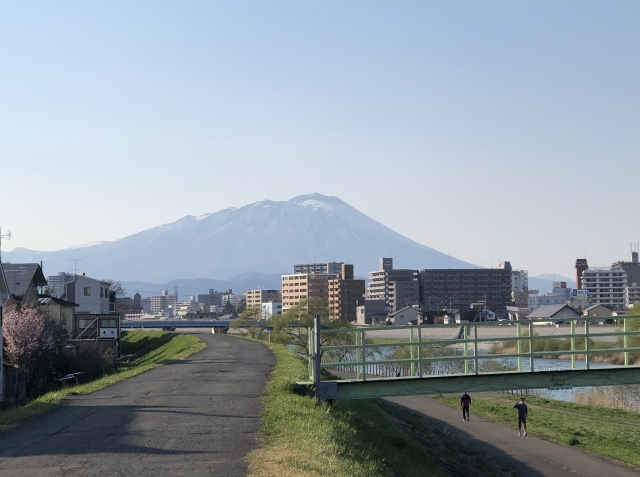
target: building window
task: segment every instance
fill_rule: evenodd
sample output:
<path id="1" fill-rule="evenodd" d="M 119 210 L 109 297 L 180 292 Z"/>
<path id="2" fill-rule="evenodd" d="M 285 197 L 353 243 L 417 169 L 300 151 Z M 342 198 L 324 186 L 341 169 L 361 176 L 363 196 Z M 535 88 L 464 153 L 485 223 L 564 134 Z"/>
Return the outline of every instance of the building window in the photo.
<path id="1" fill-rule="evenodd" d="M 100 327 L 103 328 L 116 328 L 117 326 L 117 320 L 113 319 L 102 319 L 101 322 Z"/>
<path id="2" fill-rule="evenodd" d="M 91 294 L 91 288 L 89 287 L 84 287 L 84 296 L 90 296 Z"/>
<path id="3" fill-rule="evenodd" d="M 78 322 L 78 328 L 85 329 L 90 328 L 88 329 L 93 329 L 95 326 L 95 320 L 91 319 L 79 319 Z"/>

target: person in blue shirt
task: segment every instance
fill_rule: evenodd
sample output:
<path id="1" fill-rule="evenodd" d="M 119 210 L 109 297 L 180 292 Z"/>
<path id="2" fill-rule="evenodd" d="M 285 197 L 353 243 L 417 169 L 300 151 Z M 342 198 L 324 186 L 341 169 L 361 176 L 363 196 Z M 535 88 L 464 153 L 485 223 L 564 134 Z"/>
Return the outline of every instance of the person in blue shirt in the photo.
<path id="1" fill-rule="evenodd" d="M 471 402 L 471 397 L 465 392 L 461 397 L 460 401 L 463 415 L 463 421 L 469 421 L 469 409 Z"/>
<path id="2" fill-rule="evenodd" d="M 527 436 L 527 426 L 526 422 L 528 417 L 528 410 L 527 405 L 523 402 L 525 401 L 524 397 L 521 397 L 519 402 L 515 403 L 513 407 L 517 410 L 518 422 L 518 426 L 519 436 Z M 524 429 L 524 434 L 522 434 L 522 426 Z"/>

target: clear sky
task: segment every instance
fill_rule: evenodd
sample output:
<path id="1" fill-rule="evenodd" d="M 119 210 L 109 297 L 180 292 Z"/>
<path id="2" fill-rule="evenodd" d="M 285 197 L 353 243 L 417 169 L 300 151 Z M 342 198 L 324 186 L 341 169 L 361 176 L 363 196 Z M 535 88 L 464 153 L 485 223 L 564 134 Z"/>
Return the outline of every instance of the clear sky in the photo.
<path id="1" fill-rule="evenodd" d="M 311 191 L 337 196 L 377 220 L 419 242 L 480 266 L 506 259 L 534 275 L 547 272 L 573 275 L 574 259 L 586 255 L 592 265 L 605 265 L 628 256 L 630 242 L 640 242 L 640 2 L 552 1 L 525 2 L 359 1 L 154 1 L 2 2 L 0 8 L 0 226 L 14 234 L 2 247 L 53 250 L 98 240 L 113 240 L 162 223 L 264 199 L 283 200 Z"/>

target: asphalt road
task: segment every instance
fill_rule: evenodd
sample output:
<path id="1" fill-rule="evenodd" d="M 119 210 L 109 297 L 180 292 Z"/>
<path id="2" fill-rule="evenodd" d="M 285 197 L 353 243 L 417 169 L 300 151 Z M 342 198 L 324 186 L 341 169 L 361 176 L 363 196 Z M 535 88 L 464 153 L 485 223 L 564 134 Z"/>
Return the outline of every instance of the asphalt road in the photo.
<path id="1" fill-rule="evenodd" d="M 199 336 L 209 345 L 206 349 L 182 361 L 155 369 L 108 387 L 91 395 L 66 398 L 62 406 L 46 414 L 33 418 L 16 428 L 0 434 L 0 476 L 42 477 L 47 476 L 245 476 L 248 470 L 242 458 L 256 446 L 262 408 L 261 396 L 275 359 L 267 347 L 250 341 L 222 335 L 203 334 Z"/>
<path id="2" fill-rule="evenodd" d="M 521 477 L 636 477 L 640 475 L 638 469 L 622 465 L 588 452 L 576 448 L 554 443 L 535 436 L 535 415 L 530 415 L 529 427 L 531 432 L 527 437 L 518 437 L 517 424 L 514 410 L 514 426 L 511 428 L 479 418 L 471 412 L 470 421 L 462 421 L 461 411 L 442 404 L 426 396 L 407 396 L 401 397 L 385 398 L 389 401 L 420 413 L 427 417 L 430 421 L 452 435 L 474 447 L 493 459 L 504 462 L 517 470 Z"/>

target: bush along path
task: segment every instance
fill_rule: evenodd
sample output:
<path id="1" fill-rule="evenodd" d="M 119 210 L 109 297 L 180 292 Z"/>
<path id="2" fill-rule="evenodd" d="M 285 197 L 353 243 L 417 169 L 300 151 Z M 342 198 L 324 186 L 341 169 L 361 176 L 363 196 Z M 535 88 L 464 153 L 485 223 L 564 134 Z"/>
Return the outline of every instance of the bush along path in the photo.
<path id="1" fill-rule="evenodd" d="M 122 354 L 134 354 L 130 362 L 120 367 L 118 371 L 87 383 L 62 388 L 56 391 L 49 392 L 23 405 L 16 405 L 6 404 L 7 408 L 0 412 L 0 432 L 16 425 L 24 420 L 42 413 L 58 406 L 62 398 L 72 395 L 81 395 L 91 393 L 100 389 L 176 359 L 182 359 L 205 348 L 205 343 L 196 336 L 149 331 L 124 332 L 121 340 Z"/>

